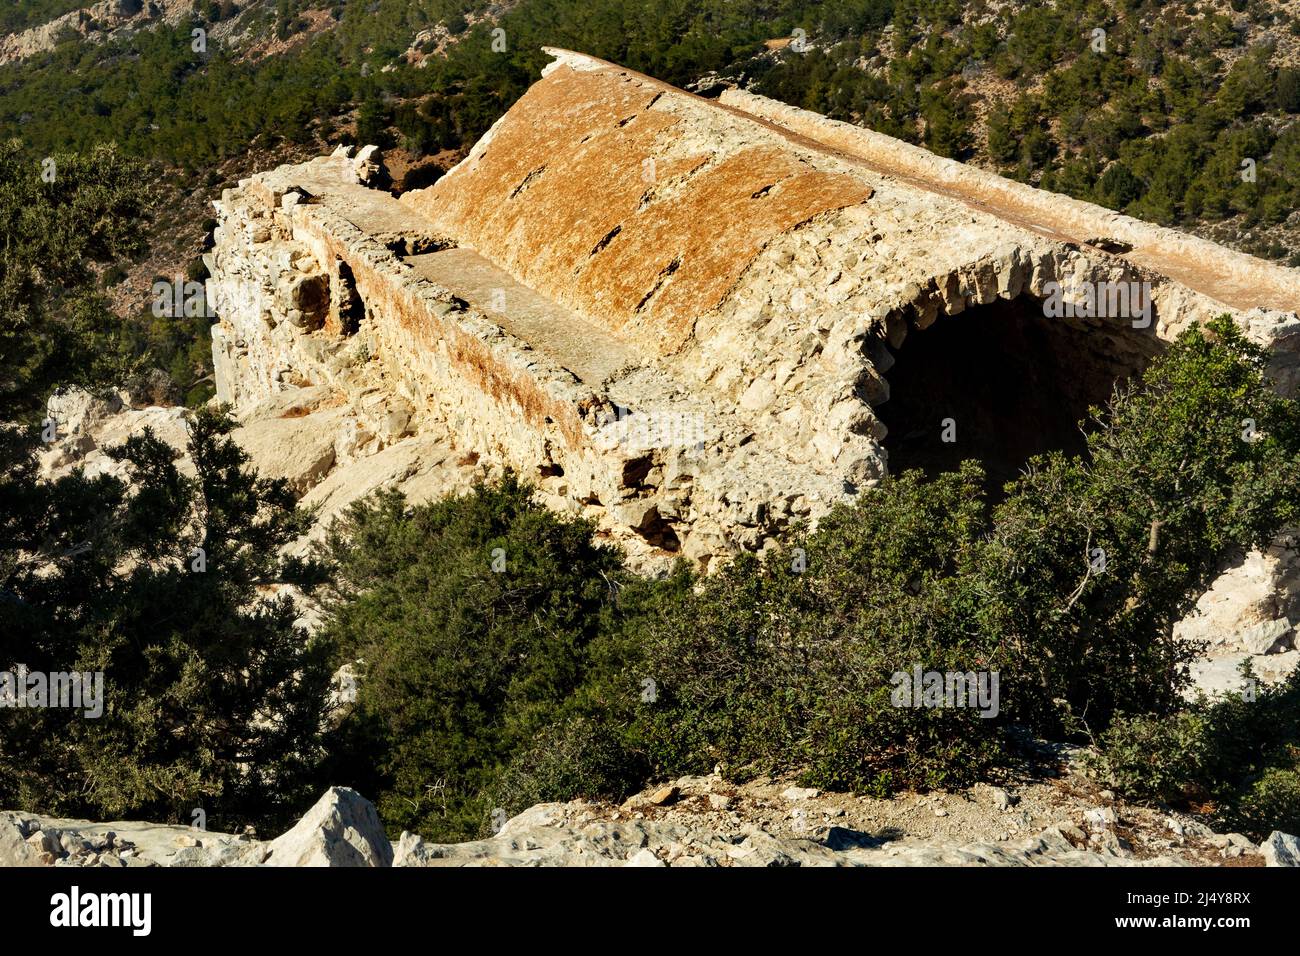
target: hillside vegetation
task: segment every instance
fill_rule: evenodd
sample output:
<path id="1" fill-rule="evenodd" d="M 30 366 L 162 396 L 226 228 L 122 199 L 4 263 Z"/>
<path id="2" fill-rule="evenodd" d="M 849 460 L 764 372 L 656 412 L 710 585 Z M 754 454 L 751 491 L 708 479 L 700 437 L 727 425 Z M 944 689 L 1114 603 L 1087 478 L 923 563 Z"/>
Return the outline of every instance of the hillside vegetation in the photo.
<path id="1" fill-rule="evenodd" d="M 767 2 L 712 0 L 524 0 L 504 8 L 470 0 L 281 0 L 196 4 L 192 22 L 161 24 L 100 44 L 69 35 L 52 50 L 0 68 L 0 123 L 32 163 L 61 150 L 87 151 L 107 141 L 158 170 L 165 214 L 156 218 L 151 265 L 120 263 L 104 273 L 114 292 L 115 309 L 136 328 L 130 348 L 171 375 L 194 403 L 209 398 L 203 328 L 145 315 L 150 283 L 186 271 L 200 278 L 209 201 L 241 175 L 346 142 L 373 142 L 399 150 L 409 163 L 433 156 L 443 167 L 465 152 L 535 79 L 546 60 L 543 44 L 581 50 L 706 93 L 722 81 L 884 132 L 1033 184 L 1203 234 L 1255 254 L 1300 264 L 1300 56 L 1300 23 L 1272 0 L 1167 3 L 1126 0 L 1039 0 L 1024 4 L 914 0 L 778 0 Z M 8 13 L 9 28 L 55 17 L 67 4 L 32 0 Z M 212 32 L 201 52 L 194 50 L 193 29 Z M 770 50 L 766 41 L 794 36 L 796 41 Z"/>
<path id="2" fill-rule="evenodd" d="M 479 835 L 505 814 L 537 801 L 626 794 L 659 777 L 722 769 L 731 778 L 797 771 L 809 785 L 877 793 L 969 785 L 1011 760 L 1025 734 L 1098 744 L 1096 773 L 1136 797 L 1186 805 L 1254 835 L 1300 828 L 1296 679 L 1254 701 L 1182 702 L 1187 653 L 1170 635 L 1230 550 L 1257 546 L 1300 519 L 1300 406 L 1270 390 L 1263 357 L 1227 319 L 1190 331 L 1096 416 L 1082 457 L 1041 457 L 993 504 L 977 461 L 936 478 L 900 473 L 765 558 L 744 557 L 705 581 L 682 568 L 660 581 L 634 577 L 588 524 L 549 513 L 513 475 L 460 497 L 413 507 L 393 494 L 356 504 L 312 561 L 276 557 L 307 525 L 284 485 L 249 474 L 225 416 L 206 409 L 192 423 L 189 477 L 151 434 L 114 451 L 133 478 L 42 478 L 35 464 L 40 408 L 55 385 L 109 383 L 160 364 L 201 403 L 205 322 L 111 311 L 108 295 L 165 238 L 192 279 L 211 200 L 242 168 L 342 141 L 375 141 L 411 155 L 461 155 L 538 75 L 544 43 L 577 48 L 707 93 L 719 78 L 1152 220 L 1214 231 L 1253 251 L 1294 258 L 1297 164 L 1293 23 L 1276 4 L 1138 3 L 728 2 L 724 0 L 522 0 L 487 18 L 485 4 L 440 0 L 199 5 L 196 23 L 232 25 L 231 39 L 194 50 L 191 24 L 160 26 L 97 45 L 65 36 L 54 49 L 0 68 L 0 124 L 17 138 L 0 149 L 0 421 L 0 475 L 0 653 L 46 671 L 110 669 L 117 690 L 103 719 L 87 723 L 57 710 L 6 710 L 0 744 L 0 804 L 76 816 L 188 820 L 198 805 L 222 828 L 282 825 L 324 785 L 345 781 L 376 797 L 386 825 L 443 840 Z M 998 712 L 895 705 L 892 676 L 914 670 L 999 672 Z M 326 587 L 328 623 L 309 641 L 281 586 Z M 334 725 L 325 720 L 330 668 L 358 666 L 360 698 Z M 60 13 L 65 4 L 26 2 L 7 12 L 9 29 Z M 764 41 L 793 35 L 804 39 L 771 51 Z"/>
<path id="3" fill-rule="evenodd" d="M 1238 740 L 1236 762 L 1218 772 L 1172 759 L 1161 777 L 1132 770 L 1134 737 L 1200 718 L 1180 701 L 1192 648 L 1171 638 L 1172 627 L 1214 578 L 1216 557 L 1232 547 L 1258 545 L 1300 516 L 1300 404 L 1274 396 L 1262 377 L 1262 356 L 1225 320 L 1191 331 L 1099 416 L 1085 460 L 1055 454 L 1035 460 L 998 506 L 988 504 L 977 462 L 927 482 L 913 472 L 891 478 L 764 560 L 742 555 L 718 575 L 696 582 L 686 570 L 654 583 L 621 572 L 616 556 L 593 544 L 593 527 L 547 513 L 513 478 L 463 498 L 409 509 L 395 495 L 356 506 L 331 540 L 336 592 L 333 621 L 324 633 L 344 662 L 363 661 L 360 699 L 332 750 L 345 779 L 365 780 L 389 824 L 451 841 L 483 833 L 497 807 L 511 814 L 535 802 L 632 793 L 650 779 L 710 772 L 717 764 L 731 777 L 800 772 L 808 785 L 878 794 L 970 785 L 1015 756 L 1014 727 L 1054 739 L 1108 737 L 1112 772 L 1140 794 L 1194 793 L 1197 776 L 1209 774 L 1220 792 L 1254 782 L 1244 763 L 1270 766 L 1269 809 L 1244 821 L 1254 832 L 1300 820 L 1295 794 L 1295 723 L 1262 715 L 1293 710 L 1295 688 L 1272 695 L 1244 716 L 1197 725 L 1204 749 L 1229 746 L 1228 730 L 1246 719 L 1276 723 L 1270 733 Z M 891 676 L 921 670 L 1000 673 L 999 710 L 897 707 Z M 1244 418 L 1258 422 L 1265 438 L 1243 439 Z"/>

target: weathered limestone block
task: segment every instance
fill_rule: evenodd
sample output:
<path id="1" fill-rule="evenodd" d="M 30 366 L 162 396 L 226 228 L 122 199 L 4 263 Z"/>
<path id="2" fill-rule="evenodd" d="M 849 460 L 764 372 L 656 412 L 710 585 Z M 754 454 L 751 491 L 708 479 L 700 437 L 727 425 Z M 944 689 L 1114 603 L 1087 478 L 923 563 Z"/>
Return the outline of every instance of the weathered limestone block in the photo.
<path id="1" fill-rule="evenodd" d="M 298 328 L 310 331 L 323 326 L 329 307 L 330 297 L 329 292 L 330 288 L 329 277 L 324 274 L 283 273 L 276 283 L 276 299 L 281 311 Z"/>
<path id="2" fill-rule="evenodd" d="M 336 460 L 336 435 L 346 415 L 345 409 L 333 409 L 326 412 L 299 416 L 270 416 L 253 412 L 250 422 L 235 431 L 234 438 L 257 465 L 259 474 L 265 478 L 284 478 L 296 496 L 301 497 L 318 484 L 330 471 Z"/>

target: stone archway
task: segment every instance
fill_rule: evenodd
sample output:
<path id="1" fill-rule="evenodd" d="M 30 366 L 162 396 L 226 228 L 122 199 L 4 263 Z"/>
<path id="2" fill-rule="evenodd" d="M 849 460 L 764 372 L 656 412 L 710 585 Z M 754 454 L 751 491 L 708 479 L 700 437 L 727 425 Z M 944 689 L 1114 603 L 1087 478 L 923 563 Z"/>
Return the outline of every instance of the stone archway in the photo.
<path id="1" fill-rule="evenodd" d="M 1115 331 L 1087 321 L 1045 318 L 1041 299 L 1024 295 L 972 307 L 955 316 L 942 316 L 923 331 L 913 331 L 891 354 L 892 362 L 885 374 L 891 396 L 873 409 L 888 430 L 884 443 L 891 473 L 919 467 L 929 475 L 956 468 L 961 461 L 972 457 L 983 462 L 989 475 L 988 490 L 996 500 L 1004 484 L 1014 479 L 1031 456 L 1057 450 L 1073 455 L 1082 454 L 1087 446 L 1079 423 L 1087 418 L 1089 405 L 1104 405 L 1116 384 L 1142 372 L 1159 345 L 1154 339 L 1143 339 L 1144 346 L 1118 345 Z"/>

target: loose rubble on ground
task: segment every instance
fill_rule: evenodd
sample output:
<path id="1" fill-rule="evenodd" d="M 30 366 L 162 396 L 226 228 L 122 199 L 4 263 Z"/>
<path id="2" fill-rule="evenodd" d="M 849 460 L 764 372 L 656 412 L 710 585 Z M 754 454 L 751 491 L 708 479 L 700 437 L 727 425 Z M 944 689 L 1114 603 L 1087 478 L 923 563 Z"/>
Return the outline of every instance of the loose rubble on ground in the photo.
<path id="1" fill-rule="evenodd" d="M 0 812 L 0 866 L 126 867 L 179 866 L 638 866 L 660 867 L 879 866 L 1300 866 L 1300 838 L 1276 831 L 1259 844 L 1238 833 L 1218 834 L 1186 815 L 1125 804 L 1068 768 L 1060 777 L 1046 780 L 1008 779 L 1003 786 L 980 785 L 958 793 L 903 794 L 887 800 L 824 792 L 788 780 L 762 779 L 737 786 L 717 775 L 684 778 L 643 791 L 620 804 L 581 801 L 537 805 L 506 821 L 491 838 L 456 844 L 436 844 L 406 832 L 391 844 L 372 805 L 353 789 L 333 787 L 287 833 L 266 842 L 251 834 L 216 833 L 183 825 L 65 820 L 17 812 Z"/>

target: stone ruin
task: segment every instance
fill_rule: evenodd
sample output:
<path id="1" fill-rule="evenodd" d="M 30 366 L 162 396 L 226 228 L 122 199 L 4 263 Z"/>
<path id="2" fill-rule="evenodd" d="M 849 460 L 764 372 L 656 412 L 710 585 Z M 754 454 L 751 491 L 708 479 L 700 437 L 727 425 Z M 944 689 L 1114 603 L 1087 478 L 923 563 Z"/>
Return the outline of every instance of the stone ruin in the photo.
<path id="1" fill-rule="evenodd" d="M 706 100 L 588 55 L 550 49 L 553 59 L 539 80 L 448 173 L 431 187 L 395 197 L 377 185 L 380 167 L 373 146 L 258 174 L 223 192 L 208 270 L 218 397 L 240 412 L 271 401 L 284 421 L 323 416 L 332 431 L 301 491 L 309 505 L 340 462 L 369 461 L 362 487 L 407 486 L 414 471 L 438 472 L 426 492 L 464 485 L 476 469 L 510 467 L 535 484 L 549 506 L 589 516 L 643 568 L 683 556 L 702 565 L 741 550 L 761 550 L 790 523 L 813 518 L 876 482 L 892 467 L 939 467 L 968 456 L 985 459 L 995 479 L 1009 479 L 1030 454 L 1079 442 L 1076 421 L 1188 326 L 1226 312 L 1273 352 L 1278 387 L 1292 391 L 1300 379 L 1300 273 L 954 162 L 888 137 L 736 90 Z M 1142 289 L 1128 309 L 1086 308 L 1081 289 Z M 939 441 L 945 418 L 955 420 L 956 443 Z M 1080 305 L 1049 317 L 1052 296 Z"/>

